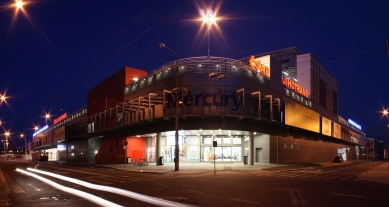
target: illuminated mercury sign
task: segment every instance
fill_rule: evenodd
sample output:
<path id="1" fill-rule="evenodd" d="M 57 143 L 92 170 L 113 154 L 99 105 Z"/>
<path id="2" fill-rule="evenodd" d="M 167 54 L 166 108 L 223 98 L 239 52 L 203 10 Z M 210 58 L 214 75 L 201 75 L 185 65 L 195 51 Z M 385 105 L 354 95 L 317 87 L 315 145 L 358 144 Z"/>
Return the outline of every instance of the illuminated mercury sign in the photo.
<path id="1" fill-rule="evenodd" d="M 361 130 L 361 126 L 350 119 L 348 119 L 348 123 L 349 123 L 353 126 L 360 130 Z"/>
<path id="2" fill-rule="evenodd" d="M 38 130 L 32 135 L 35 136 L 40 133 L 47 129 L 48 129 L 48 125 L 45 126 Z"/>

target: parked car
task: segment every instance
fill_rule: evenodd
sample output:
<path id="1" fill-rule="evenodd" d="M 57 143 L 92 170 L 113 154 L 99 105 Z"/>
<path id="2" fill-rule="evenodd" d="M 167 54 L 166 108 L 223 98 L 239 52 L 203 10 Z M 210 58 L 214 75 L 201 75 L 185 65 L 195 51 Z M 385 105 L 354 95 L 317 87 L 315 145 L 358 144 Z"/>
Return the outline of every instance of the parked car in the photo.
<path id="1" fill-rule="evenodd" d="M 335 163 L 343 163 L 343 158 L 340 156 L 336 156 L 333 161 Z"/>

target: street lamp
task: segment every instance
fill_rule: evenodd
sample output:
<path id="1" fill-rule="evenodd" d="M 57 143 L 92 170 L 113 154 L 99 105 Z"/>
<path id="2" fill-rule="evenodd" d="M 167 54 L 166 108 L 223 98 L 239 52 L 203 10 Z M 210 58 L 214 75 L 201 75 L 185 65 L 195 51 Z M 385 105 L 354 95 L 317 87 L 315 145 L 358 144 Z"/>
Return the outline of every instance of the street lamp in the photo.
<path id="1" fill-rule="evenodd" d="M 208 9 L 206 12 L 204 9 L 200 9 L 200 14 L 202 17 L 203 24 L 207 24 L 208 25 L 207 29 L 208 43 L 208 54 L 207 59 L 210 60 L 210 32 L 213 24 L 216 24 L 217 20 L 217 18 L 213 10 L 212 9 Z"/>
<path id="2" fill-rule="evenodd" d="M 25 144 L 25 149 L 24 147 L 25 155 L 25 159 L 27 162 L 27 151 L 26 138 L 24 134 L 20 134 L 20 137 L 23 138 L 24 138 Z"/>
<path id="3" fill-rule="evenodd" d="M 178 116 L 179 108 L 178 110 L 179 103 L 178 105 L 179 100 L 177 99 L 175 103 L 176 107 L 175 122 L 175 171 L 179 171 L 179 137 L 178 130 L 179 122 Z M 175 74 L 176 90 L 178 90 L 178 71 L 177 62 L 178 58 L 175 52 L 175 51 L 168 47 L 166 47 L 164 43 L 160 43 L 159 46 L 162 48 L 170 50 L 174 54 L 176 59 L 175 62 L 174 66 L 175 68 Z"/>
<path id="4" fill-rule="evenodd" d="M 0 98 L 1 102 L 4 102 L 6 99 L 5 95 L 0 94 Z"/>
<path id="5" fill-rule="evenodd" d="M 46 120 L 46 126 L 47 124 L 47 119 L 50 118 L 50 114 L 46 114 L 45 116 Z"/>

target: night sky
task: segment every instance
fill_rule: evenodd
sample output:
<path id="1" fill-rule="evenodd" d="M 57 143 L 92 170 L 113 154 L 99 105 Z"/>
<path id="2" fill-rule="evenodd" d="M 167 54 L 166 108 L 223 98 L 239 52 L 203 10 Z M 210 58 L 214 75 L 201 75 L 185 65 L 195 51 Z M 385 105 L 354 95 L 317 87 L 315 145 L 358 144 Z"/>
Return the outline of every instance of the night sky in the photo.
<path id="1" fill-rule="evenodd" d="M 157 45 L 162 42 L 176 52 L 179 58 L 207 56 L 207 35 L 201 27 L 199 8 L 213 8 L 219 17 L 218 25 L 220 30 L 214 27 L 212 31 L 210 45 L 211 56 L 227 57 L 248 48 L 235 59 L 295 46 L 302 53 L 312 53 L 339 82 L 339 115 L 347 119 L 351 119 L 360 125 L 369 138 L 375 138 L 389 144 L 388 124 L 389 118 L 383 117 L 381 111 L 389 106 L 389 59 L 385 40 L 389 37 L 389 0 L 363 1 L 283 1 L 239 0 L 216 1 L 154 0 L 131 1 L 127 0 L 86 0 L 80 1 L 58 0 L 43 0 L 25 1 L 24 10 L 15 15 L 15 8 L 6 5 L 14 4 L 14 0 L 1 0 L 0 5 L 0 95 L 5 93 L 8 98 L 0 107 L 0 117 L 2 124 L 0 139 L 4 139 L 4 131 L 11 131 L 10 148 L 23 145 L 18 135 L 23 132 L 30 142 L 34 131 L 33 126 L 45 126 L 45 113 L 52 114 L 48 124 L 65 112 L 71 113 L 87 105 L 87 91 L 125 66 L 151 71 L 175 58 L 171 52 L 161 48 Z"/>

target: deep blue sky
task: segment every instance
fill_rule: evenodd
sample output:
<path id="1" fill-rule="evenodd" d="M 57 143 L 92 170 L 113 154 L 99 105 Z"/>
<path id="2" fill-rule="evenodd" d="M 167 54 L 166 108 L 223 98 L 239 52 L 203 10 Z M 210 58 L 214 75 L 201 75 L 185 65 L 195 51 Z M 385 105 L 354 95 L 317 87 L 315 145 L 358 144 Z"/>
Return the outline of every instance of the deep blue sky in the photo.
<path id="1" fill-rule="evenodd" d="M 64 0 L 35 0 L 24 7 L 30 18 L 30 21 L 20 12 L 13 22 L 14 10 L 5 8 L 14 0 L 3 0 L 0 4 L 0 94 L 6 93 L 9 99 L 0 106 L 0 117 L 3 123 L 2 140 L 4 130 L 12 130 L 11 147 L 16 145 L 19 133 L 23 132 L 31 139 L 34 125 L 45 126 L 45 112 L 50 112 L 52 120 L 63 113 L 60 108 L 71 113 L 87 104 L 87 91 L 97 84 L 125 66 L 129 66 L 150 71 L 167 62 L 174 60 L 173 54 L 157 46 L 161 41 L 174 50 L 180 58 L 207 55 L 207 43 L 204 39 L 204 32 L 199 33 L 200 26 L 198 6 L 211 5 L 212 1 L 197 1 L 147 0 L 137 1 L 119 0 L 115 1 L 97 0 L 74 1 Z M 363 1 L 273 1 L 247 0 L 225 0 L 221 4 L 217 15 L 224 17 L 219 23 L 222 32 L 211 36 L 211 55 L 225 57 L 249 48 L 237 58 L 295 46 L 302 53 L 312 53 L 339 82 L 339 114 L 345 118 L 350 118 L 361 125 L 367 136 L 389 143 L 388 127 L 389 119 L 381 116 L 380 112 L 384 107 L 389 108 L 389 60 L 385 40 L 389 35 L 389 0 Z"/>

